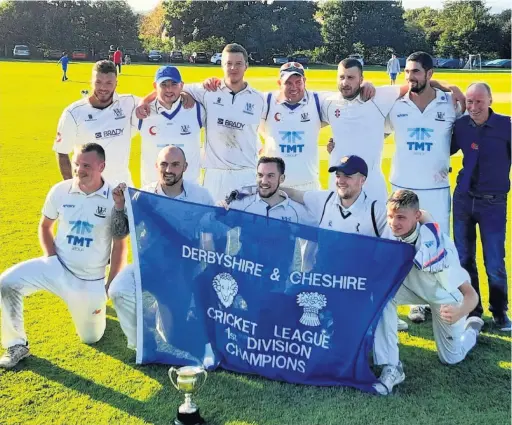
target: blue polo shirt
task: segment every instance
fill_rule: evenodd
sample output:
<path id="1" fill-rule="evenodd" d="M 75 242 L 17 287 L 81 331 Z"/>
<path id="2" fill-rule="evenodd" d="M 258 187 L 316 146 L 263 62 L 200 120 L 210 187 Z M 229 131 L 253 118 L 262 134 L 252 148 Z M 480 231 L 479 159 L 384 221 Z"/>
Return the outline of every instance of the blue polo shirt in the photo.
<path id="1" fill-rule="evenodd" d="M 490 108 L 490 116 L 485 123 L 478 127 L 468 114 L 455 121 L 451 145 L 451 155 L 461 149 L 463 153 L 463 166 L 457 178 L 457 189 L 465 192 L 470 191 L 476 194 L 482 194 L 499 195 L 508 193 L 510 189 L 511 145 L 511 117 L 494 113 Z"/>
<path id="2" fill-rule="evenodd" d="M 68 56 L 64 56 L 60 58 L 59 62 L 60 62 L 63 69 L 67 68 L 69 60 L 69 58 Z"/>

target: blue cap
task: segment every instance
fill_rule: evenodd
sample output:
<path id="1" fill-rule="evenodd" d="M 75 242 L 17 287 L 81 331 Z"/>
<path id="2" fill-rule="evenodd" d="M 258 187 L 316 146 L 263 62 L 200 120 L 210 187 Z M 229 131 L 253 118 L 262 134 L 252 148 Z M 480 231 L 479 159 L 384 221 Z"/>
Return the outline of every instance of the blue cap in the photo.
<path id="1" fill-rule="evenodd" d="M 352 175 L 358 173 L 358 172 L 367 177 L 368 175 L 368 168 L 366 162 L 361 157 L 354 155 L 342 157 L 339 165 L 331 166 L 328 170 L 329 174 L 330 173 L 339 171 L 346 175 Z"/>
<path id="2" fill-rule="evenodd" d="M 177 83 L 182 83 L 181 75 L 179 71 L 176 67 L 170 66 L 161 66 L 157 71 L 155 75 L 155 81 L 158 85 L 165 81 L 170 80 Z"/>

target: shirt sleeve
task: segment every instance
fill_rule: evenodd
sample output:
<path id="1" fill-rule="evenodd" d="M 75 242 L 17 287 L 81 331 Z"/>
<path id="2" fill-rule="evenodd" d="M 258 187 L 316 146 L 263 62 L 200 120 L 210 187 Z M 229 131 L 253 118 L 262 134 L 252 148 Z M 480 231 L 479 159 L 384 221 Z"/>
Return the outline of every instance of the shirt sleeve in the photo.
<path id="1" fill-rule="evenodd" d="M 456 129 L 454 124 L 452 131 L 451 143 L 450 150 L 450 155 L 453 155 L 459 151 L 460 147 L 458 144 L 456 134 Z"/>
<path id="2" fill-rule="evenodd" d="M 470 278 L 468 273 L 460 264 L 458 254 L 454 244 L 449 237 L 443 234 L 442 236 L 446 248 L 449 261 L 449 267 L 440 272 L 435 274 L 438 281 L 448 292 L 453 292 L 459 288 L 464 282 L 470 282 Z"/>
<path id="3" fill-rule="evenodd" d="M 373 201 L 375 202 L 374 209 L 374 213 L 377 230 L 380 237 L 384 237 L 389 229 L 387 222 L 387 211 L 385 205 L 378 201 Z M 385 237 L 388 238 L 390 237 Z"/>
<path id="4" fill-rule="evenodd" d="M 69 110 L 65 109 L 61 116 L 59 120 L 56 137 L 54 142 L 53 149 L 56 153 L 68 154 L 73 151 L 75 145 L 77 141 L 77 124 L 74 118 Z"/>
<path id="5" fill-rule="evenodd" d="M 329 116 L 328 112 L 330 103 L 331 103 L 328 99 L 328 98 L 331 93 L 329 92 L 317 92 L 317 93 L 319 97 L 320 109 L 321 109 L 322 121 L 329 124 Z"/>
<path id="6" fill-rule="evenodd" d="M 58 185 L 54 185 L 48 193 L 44 204 L 42 210 L 42 214 L 46 217 L 51 220 L 55 220 L 59 217 L 58 208 L 59 204 L 57 190 Z"/>
<path id="7" fill-rule="evenodd" d="M 197 83 L 195 84 L 185 84 L 183 88 L 183 91 L 189 94 L 193 97 L 195 101 L 199 102 L 203 105 L 204 105 L 205 99 L 205 95 L 207 91 L 203 86 L 202 83 Z"/>
<path id="8" fill-rule="evenodd" d="M 138 126 L 139 120 L 136 116 L 136 109 L 140 102 L 140 97 L 133 95 L 132 94 L 133 102 L 134 102 L 131 114 L 131 120 L 132 136 L 138 133 Z"/>
<path id="9" fill-rule="evenodd" d="M 392 108 L 395 102 L 399 98 L 400 92 L 400 88 L 399 84 L 394 86 L 387 86 L 377 87 L 375 96 L 373 99 L 373 101 L 382 114 L 383 116 L 387 116 Z"/>
<path id="10" fill-rule="evenodd" d="M 313 190 L 311 191 L 306 191 L 303 196 L 304 200 L 304 205 L 306 209 L 316 223 L 319 224 L 322 214 L 323 210 L 328 198 L 331 191 L 325 191 Z"/>

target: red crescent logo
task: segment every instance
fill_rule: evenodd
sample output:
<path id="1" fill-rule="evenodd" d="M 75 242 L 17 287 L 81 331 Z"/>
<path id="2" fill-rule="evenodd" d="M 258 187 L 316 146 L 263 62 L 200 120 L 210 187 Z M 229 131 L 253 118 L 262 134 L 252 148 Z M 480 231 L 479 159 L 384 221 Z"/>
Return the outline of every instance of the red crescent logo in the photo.
<path id="1" fill-rule="evenodd" d="M 157 134 L 156 131 L 156 126 L 151 126 L 149 129 L 149 133 L 152 135 L 156 135 Z"/>
<path id="2" fill-rule="evenodd" d="M 280 121 L 281 119 L 281 115 L 280 113 L 276 113 L 274 116 L 275 121 Z"/>

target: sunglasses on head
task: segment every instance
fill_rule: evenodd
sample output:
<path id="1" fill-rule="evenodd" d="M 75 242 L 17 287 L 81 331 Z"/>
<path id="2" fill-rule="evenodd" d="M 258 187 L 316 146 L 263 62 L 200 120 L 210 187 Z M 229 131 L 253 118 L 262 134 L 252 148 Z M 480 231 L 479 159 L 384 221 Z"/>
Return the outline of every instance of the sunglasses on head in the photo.
<path id="1" fill-rule="evenodd" d="M 289 62 L 281 66 L 280 71 L 282 71 L 286 70 L 290 68 L 297 68 L 303 70 L 303 66 L 300 63 L 296 62 Z"/>

